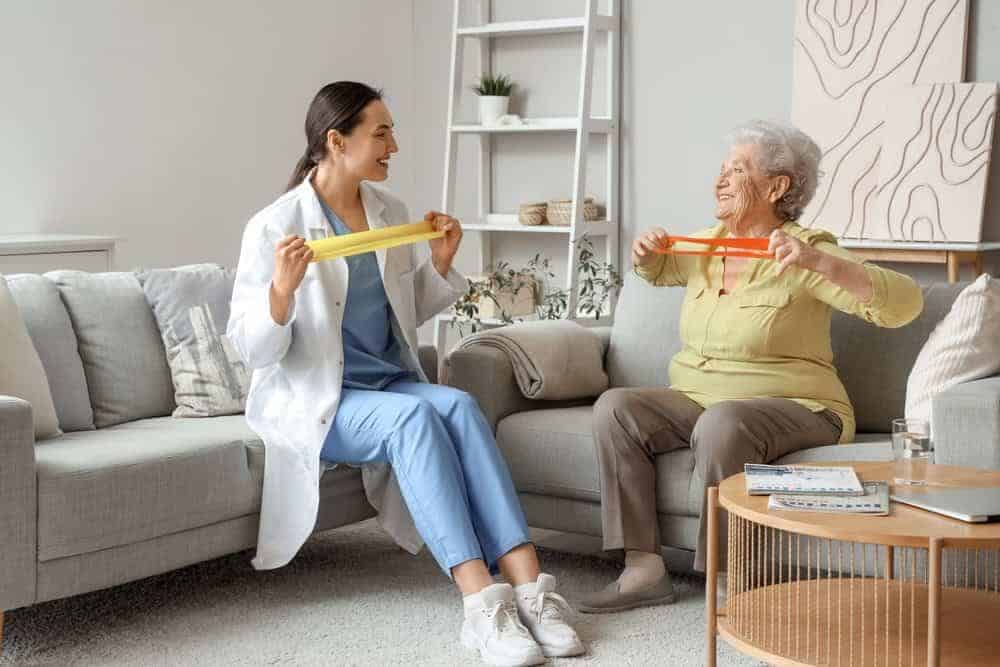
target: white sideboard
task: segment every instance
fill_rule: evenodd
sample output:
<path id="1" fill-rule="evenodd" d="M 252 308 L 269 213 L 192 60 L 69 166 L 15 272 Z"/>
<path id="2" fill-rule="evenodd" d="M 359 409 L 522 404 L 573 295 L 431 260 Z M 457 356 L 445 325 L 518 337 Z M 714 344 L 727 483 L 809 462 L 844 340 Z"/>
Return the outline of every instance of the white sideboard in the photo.
<path id="1" fill-rule="evenodd" d="M 53 270 L 68 269 L 95 272 L 109 271 L 114 269 L 114 251 L 118 237 L 34 233 L 0 235 L 0 274 L 29 273 L 42 273 Z"/>

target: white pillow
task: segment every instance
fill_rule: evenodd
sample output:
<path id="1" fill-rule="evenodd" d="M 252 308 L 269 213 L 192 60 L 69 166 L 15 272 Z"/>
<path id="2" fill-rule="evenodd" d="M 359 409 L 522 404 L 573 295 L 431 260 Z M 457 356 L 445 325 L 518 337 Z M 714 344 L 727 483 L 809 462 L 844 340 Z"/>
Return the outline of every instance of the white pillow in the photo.
<path id="1" fill-rule="evenodd" d="M 949 312 L 933 330 L 921 350 L 910 373 L 907 384 L 905 414 L 907 418 L 919 418 L 930 422 L 932 397 L 960 383 L 993 375 L 1000 371 L 1000 281 L 984 273 L 958 295 Z"/>
<path id="2" fill-rule="evenodd" d="M 61 434 L 55 409 L 45 371 L 5 279 L 0 275 L 0 341 L 4 341 L 0 348 L 0 395 L 13 396 L 28 401 L 32 407 L 35 439 L 40 440 Z"/>

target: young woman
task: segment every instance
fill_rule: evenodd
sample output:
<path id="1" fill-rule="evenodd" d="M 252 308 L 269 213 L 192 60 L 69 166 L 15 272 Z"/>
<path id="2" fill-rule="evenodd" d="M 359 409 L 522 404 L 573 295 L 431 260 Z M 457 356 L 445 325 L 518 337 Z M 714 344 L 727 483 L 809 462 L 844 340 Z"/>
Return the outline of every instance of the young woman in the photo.
<path id="1" fill-rule="evenodd" d="M 358 82 L 336 82 L 321 88 L 309 108 L 305 125 L 307 146 L 284 195 L 252 218 L 244 233 L 228 329 L 232 341 L 254 372 L 245 412 L 249 424 L 265 441 L 266 461 L 256 568 L 275 568 L 286 564 L 309 536 L 316 520 L 321 461 L 363 467 L 368 497 L 380 511 L 380 521 L 404 548 L 419 549 L 413 527 L 464 595 L 462 641 L 493 665 L 523 665 L 543 663 L 545 655 L 578 655 L 585 649 L 565 617 L 568 607 L 550 575 L 542 574 L 516 493 L 489 426 L 474 400 L 461 390 L 428 383 L 417 360 L 417 327 L 451 304 L 466 290 L 466 280 L 451 267 L 462 237 L 461 223 L 443 213 L 429 212 L 423 217 L 446 235 L 429 241 L 430 256 L 420 261 L 412 244 L 311 264 L 312 253 L 304 241 L 411 222 L 405 206 L 386 191 L 369 183 L 387 179 L 390 159 L 398 151 L 391 116 L 378 91 Z M 501 572 L 508 583 L 494 584 L 491 574 Z M 393 503 L 400 491 L 405 504 Z"/>

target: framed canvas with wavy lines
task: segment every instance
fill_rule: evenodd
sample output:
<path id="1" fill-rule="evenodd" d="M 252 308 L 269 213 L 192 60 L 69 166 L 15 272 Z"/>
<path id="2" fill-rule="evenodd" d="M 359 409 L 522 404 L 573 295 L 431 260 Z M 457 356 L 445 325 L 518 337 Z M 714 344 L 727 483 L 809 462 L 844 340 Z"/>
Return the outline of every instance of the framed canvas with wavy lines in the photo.
<path id="1" fill-rule="evenodd" d="M 823 152 L 822 177 L 815 197 L 799 222 L 826 229 L 845 239 L 942 242 L 980 241 L 996 105 L 997 84 L 963 84 L 968 20 L 968 0 L 797 0 L 793 73 L 793 122 L 816 140 Z"/>
<path id="2" fill-rule="evenodd" d="M 874 218 L 878 222 L 870 231 L 872 237 L 915 241 L 944 242 L 981 241 L 986 190 L 996 114 L 997 83 L 941 83 L 931 85 L 910 87 L 898 93 L 888 111 L 892 121 L 885 124 L 882 151 L 879 162 Z"/>

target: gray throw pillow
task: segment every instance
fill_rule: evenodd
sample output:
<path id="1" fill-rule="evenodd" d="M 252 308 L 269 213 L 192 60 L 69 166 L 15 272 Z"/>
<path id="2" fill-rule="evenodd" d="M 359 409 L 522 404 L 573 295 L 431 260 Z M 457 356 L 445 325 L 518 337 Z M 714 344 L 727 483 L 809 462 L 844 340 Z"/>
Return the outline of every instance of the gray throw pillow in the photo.
<path id="1" fill-rule="evenodd" d="M 156 269 L 142 272 L 141 281 L 146 298 L 153 311 L 165 347 L 175 392 L 175 417 L 207 417 L 243 413 L 251 375 L 237 351 L 225 334 L 235 273 L 217 266 L 202 265 L 170 269 Z"/>
<path id="2" fill-rule="evenodd" d="M 44 274 L 57 286 L 72 323 L 85 373 L 95 425 L 98 429 L 136 420 L 170 415 L 175 407 L 170 373 L 156 321 L 135 275 L 128 272 L 93 273 L 78 271 L 60 270 Z"/>

